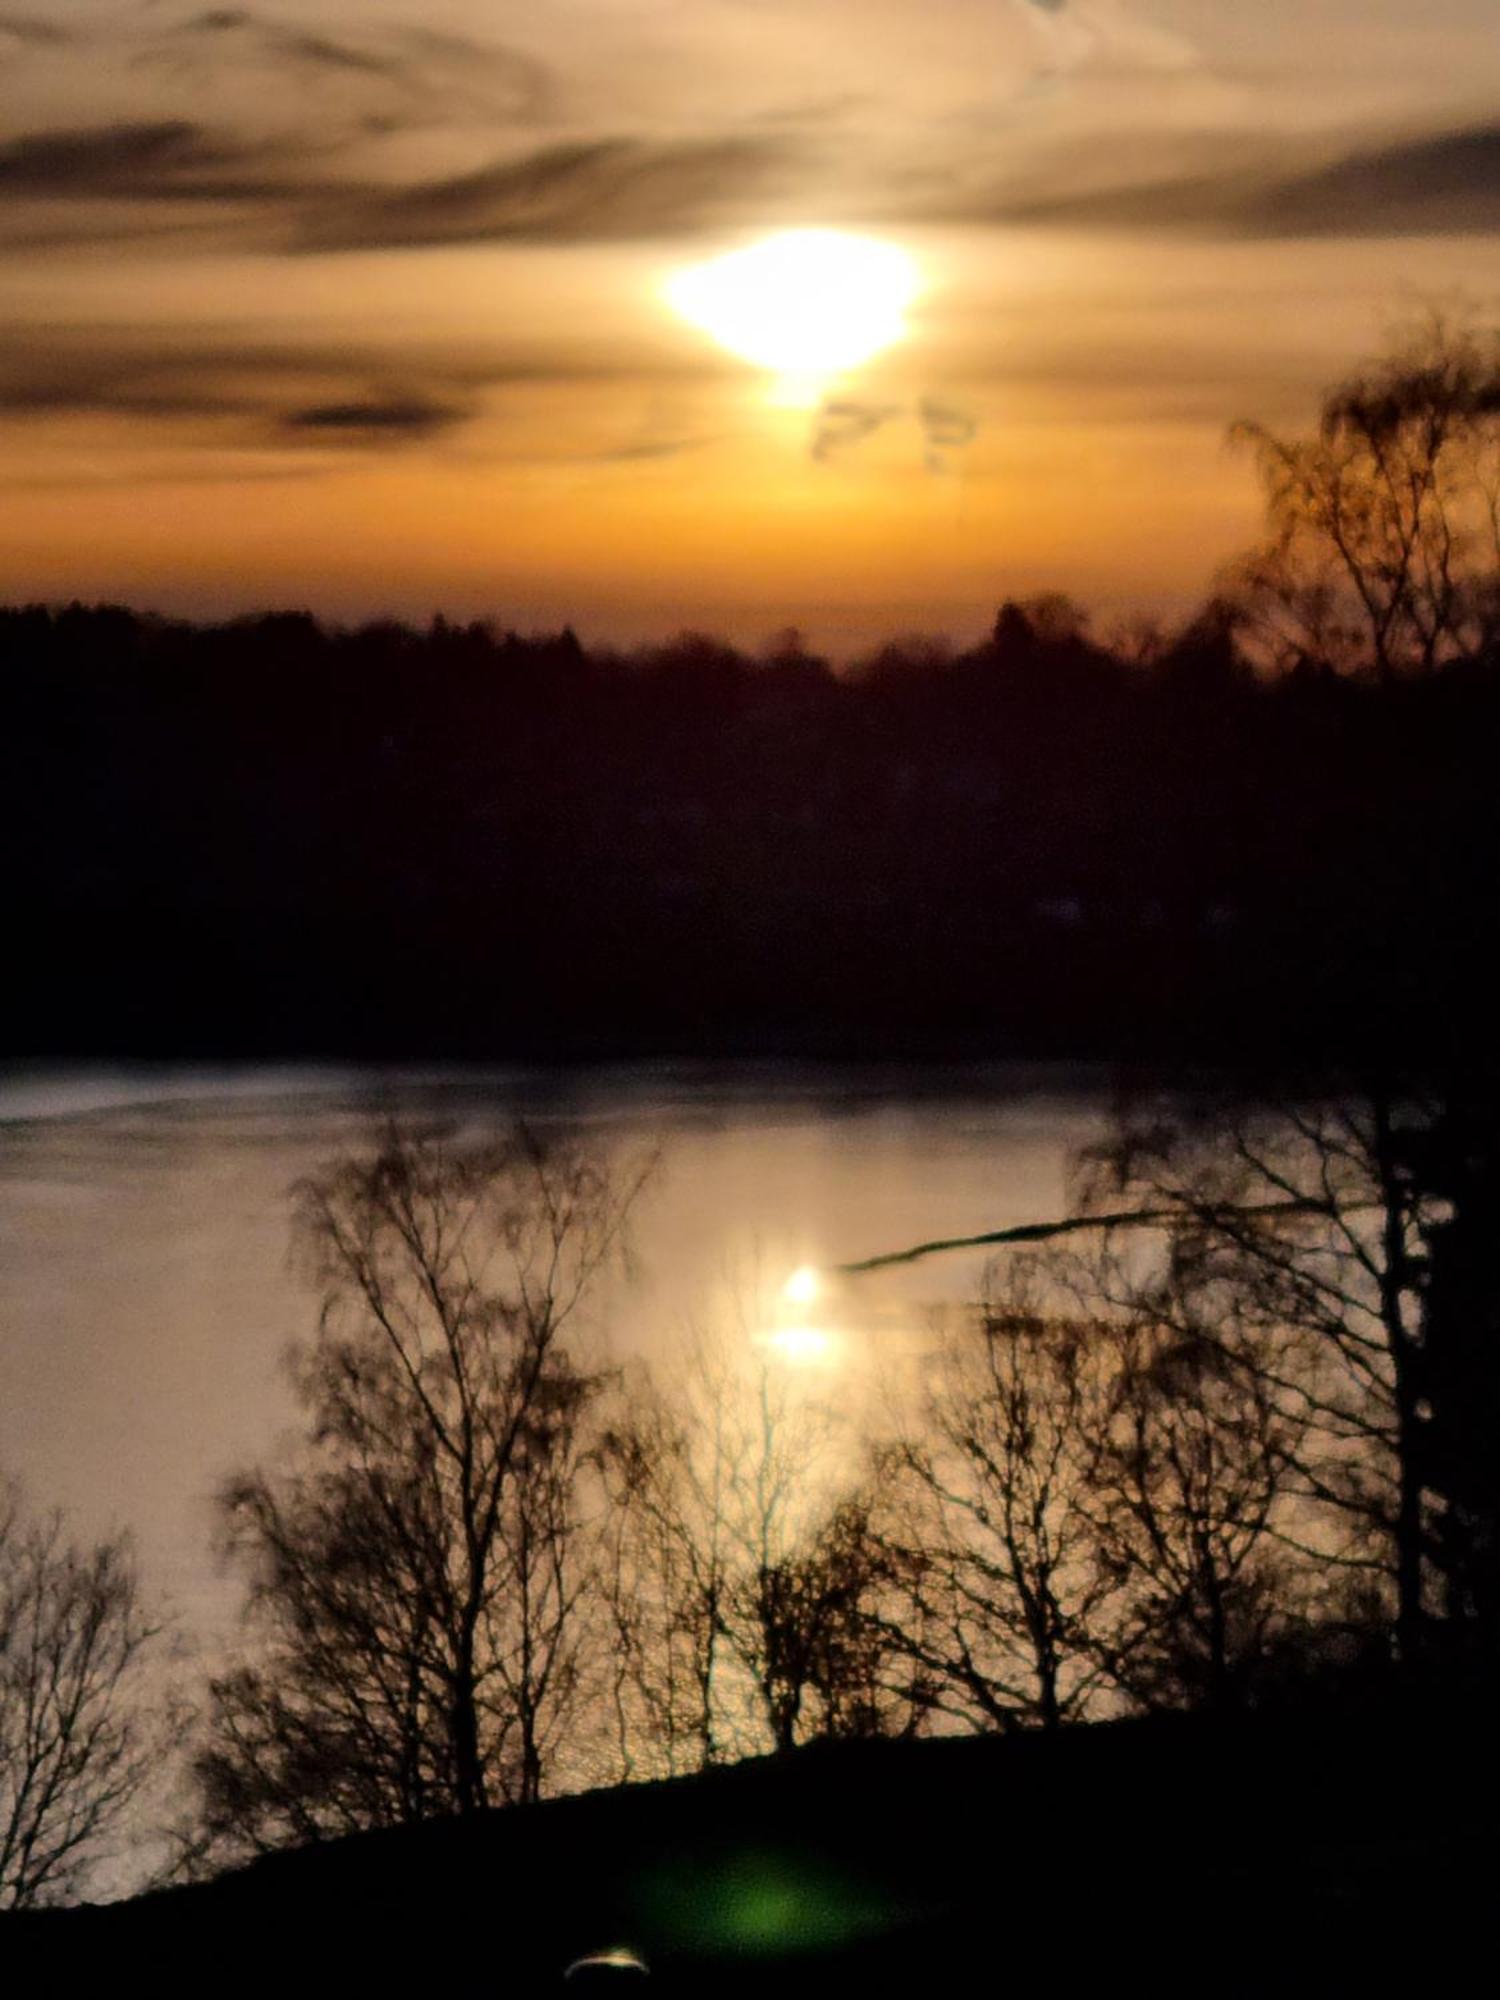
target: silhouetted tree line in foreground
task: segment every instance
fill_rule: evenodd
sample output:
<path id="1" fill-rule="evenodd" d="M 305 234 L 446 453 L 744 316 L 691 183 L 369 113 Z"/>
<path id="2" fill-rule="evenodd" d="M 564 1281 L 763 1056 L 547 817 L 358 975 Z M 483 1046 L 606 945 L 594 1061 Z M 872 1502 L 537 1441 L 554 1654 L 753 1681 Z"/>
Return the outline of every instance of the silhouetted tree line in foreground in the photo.
<path id="1" fill-rule="evenodd" d="M 0 612 L 12 1042 L 31 1050 L 535 1053 L 1245 1050 L 1487 1029 L 1480 970 L 1492 946 L 1500 673 L 1500 369 L 1493 340 L 1438 325 L 1328 395 L 1317 432 L 1292 441 L 1249 430 L 1267 484 L 1269 535 L 1184 629 L 1105 642 L 1060 598 L 1005 604 L 982 646 L 896 643 L 838 672 L 789 634 L 755 658 L 698 635 L 629 653 L 446 623 L 331 630 L 300 614 L 197 627 L 108 607 Z"/>
<path id="2" fill-rule="evenodd" d="M 297 1235 L 321 1303 L 316 1332 L 290 1361 L 306 1422 L 300 1444 L 223 1488 L 223 1547 L 247 1581 L 244 1637 L 203 1694 L 190 1742 L 194 1804 L 176 1832 L 183 1868 L 633 1778 L 679 1774 L 823 1739 L 1023 1730 L 1162 1709 L 1276 1713 L 1336 1699 L 1474 1706 L 1489 1699 L 1500 1640 L 1500 1497 L 1492 1444 L 1500 1408 L 1493 1246 L 1500 1205 L 1496 1097 L 1348 1087 L 1336 1094 L 1137 1104 L 1075 1167 L 1073 1207 L 1049 1246 L 1001 1253 L 973 1304 L 825 1364 L 779 1294 L 750 1281 L 693 1334 L 623 1367 L 607 1349 L 607 1290 L 652 1163 L 516 1133 L 483 1146 L 392 1130 L 376 1156 L 343 1161 L 299 1190 Z M 118 1547 L 85 1558 L 0 1519 L 0 1899 L 22 1904 L 61 1892 L 138 1787 L 161 1729 L 126 1678 L 148 1635 Z M 95 1634 L 93 1668 L 76 1667 L 83 1628 Z"/>

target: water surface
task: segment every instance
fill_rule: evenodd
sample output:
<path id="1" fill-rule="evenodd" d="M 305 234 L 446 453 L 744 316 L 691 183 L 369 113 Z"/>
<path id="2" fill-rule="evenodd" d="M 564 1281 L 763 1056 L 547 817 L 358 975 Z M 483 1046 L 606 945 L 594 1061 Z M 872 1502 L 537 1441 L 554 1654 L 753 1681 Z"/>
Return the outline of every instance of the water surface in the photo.
<path id="1" fill-rule="evenodd" d="M 288 1341 L 311 1330 L 316 1307 L 289 1260 L 289 1190 L 297 1179 L 343 1153 L 372 1146 L 385 1119 L 438 1120 L 474 1134 L 500 1129 L 517 1115 L 629 1147 L 661 1141 L 662 1167 L 636 1218 L 637 1277 L 603 1302 L 614 1351 L 651 1354 L 722 1294 L 725 1271 L 837 1263 L 928 1238 L 988 1229 L 1061 1212 L 1067 1155 L 1099 1130 L 1104 1092 L 1086 1075 L 1029 1069 L 948 1071 L 647 1067 L 579 1072 L 386 1073 L 320 1069 L 112 1073 L 78 1069 L 0 1079 L 0 1464 L 23 1475 L 37 1500 L 67 1506 L 84 1530 L 133 1529 L 149 1588 L 166 1596 L 192 1637 L 210 1643 L 227 1628 L 236 1593 L 211 1560 L 212 1495 L 227 1471 L 273 1452 L 297 1419 L 279 1364 Z M 921 1323 L 932 1306 L 973 1292 L 982 1260 L 957 1254 L 868 1279 L 842 1310 L 852 1337 L 872 1348 Z"/>

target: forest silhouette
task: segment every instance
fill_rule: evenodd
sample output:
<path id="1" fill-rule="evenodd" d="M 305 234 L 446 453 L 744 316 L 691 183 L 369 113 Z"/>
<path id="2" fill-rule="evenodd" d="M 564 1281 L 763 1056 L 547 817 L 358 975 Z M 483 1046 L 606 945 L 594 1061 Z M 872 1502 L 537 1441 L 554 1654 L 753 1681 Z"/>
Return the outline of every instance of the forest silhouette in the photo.
<path id="1" fill-rule="evenodd" d="M 1219 606 L 1141 660 L 1095 642 L 1052 607 L 1004 606 L 989 644 L 964 652 L 895 644 L 843 674 L 790 643 L 761 660 L 696 637 L 629 656 L 445 625 L 332 632 L 299 615 L 196 628 L 106 608 L 0 612 L 14 1047 L 29 1054 L 220 1054 L 1042 1053 L 1087 1055 L 1346 1048 L 1381 1017 L 1429 1030 L 1471 1004 L 1489 933 L 1497 844 L 1493 748 L 1500 719 L 1500 656 L 1492 645 L 1417 677 L 1375 682 L 1311 664 L 1272 678 L 1251 671 Z"/>

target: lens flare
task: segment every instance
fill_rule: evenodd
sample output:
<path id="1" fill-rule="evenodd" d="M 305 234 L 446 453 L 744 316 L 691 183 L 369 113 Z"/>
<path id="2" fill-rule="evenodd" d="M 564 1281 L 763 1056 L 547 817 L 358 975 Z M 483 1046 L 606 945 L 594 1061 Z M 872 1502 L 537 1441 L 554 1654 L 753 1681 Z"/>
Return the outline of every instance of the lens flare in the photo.
<path id="1" fill-rule="evenodd" d="M 648 1971 L 645 1961 L 634 1952 L 623 1946 L 599 1953 L 587 1955 L 572 1962 L 566 1969 L 563 1976 L 565 1981 L 572 1980 L 580 1974 L 586 1977 L 596 1971 L 626 1971 L 644 1974 Z M 628 1982 L 633 1990 L 634 1982 Z"/>

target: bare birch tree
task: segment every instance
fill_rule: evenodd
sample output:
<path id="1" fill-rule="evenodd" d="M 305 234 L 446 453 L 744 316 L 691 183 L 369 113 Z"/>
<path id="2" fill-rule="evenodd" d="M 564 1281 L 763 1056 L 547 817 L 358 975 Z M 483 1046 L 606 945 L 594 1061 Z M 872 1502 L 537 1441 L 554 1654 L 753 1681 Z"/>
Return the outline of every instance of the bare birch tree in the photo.
<path id="1" fill-rule="evenodd" d="M 1085 1164 L 1080 1191 L 1085 1205 L 1117 1209 L 1122 1194 L 1143 1204 L 1163 1233 L 1161 1256 L 1120 1266 L 1109 1286 L 1119 1304 L 1195 1343 L 1211 1342 L 1231 1369 L 1255 1379 L 1280 1428 L 1300 1525 L 1281 1529 L 1326 1565 L 1385 1582 L 1404 1659 L 1418 1657 L 1433 1593 L 1432 1401 L 1425 1357 L 1425 1290 L 1432 1237 L 1447 1209 L 1417 1164 L 1442 1121 L 1439 1108 L 1414 1094 L 1352 1088 L 1323 1095 L 1134 1114 Z"/>
<path id="2" fill-rule="evenodd" d="M 884 1554 L 869 1531 L 869 1505 L 855 1490 L 858 1442 L 810 1373 L 758 1345 L 754 1296 L 741 1293 L 716 1331 L 699 1331 L 654 1380 L 642 1377 L 610 1438 L 610 1478 L 616 1506 L 612 1600 L 616 1625 L 616 1717 L 627 1768 L 683 1770 L 827 1735 L 864 1734 L 906 1727 L 909 1719 L 881 1673 L 890 1650 L 868 1612 L 883 1575 Z"/>
<path id="3" fill-rule="evenodd" d="M 1256 424 L 1241 425 L 1237 434 L 1257 455 L 1267 495 L 1272 537 L 1242 567 L 1243 599 L 1264 652 L 1279 666 L 1311 663 L 1339 671 L 1367 671 L 1381 679 L 1428 671 L 1455 658 L 1476 657 L 1500 630 L 1500 337 L 1433 314 L 1384 357 L 1325 396 L 1316 433 L 1302 438 L 1283 438 Z"/>
<path id="4" fill-rule="evenodd" d="M 1100 1333 L 1111 1351 L 1112 1375 L 1107 1415 L 1088 1461 L 1088 1496 L 1102 1569 L 1117 1587 L 1109 1617 L 1095 1636 L 1096 1648 L 1114 1683 L 1139 1707 L 1236 1707 L 1255 1701 L 1308 1599 L 1300 1584 L 1320 1568 L 1313 1557 L 1298 1560 L 1275 1531 L 1292 1517 L 1291 1484 L 1304 1422 L 1278 1406 L 1264 1345 L 1256 1355 L 1216 1330 L 1138 1318 Z"/>
<path id="5" fill-rule="evenodd" d="M 393 1134 L 375 1159 L 346 1162 L 300 1191 L 299 1234 L 324 1300 L 318 1336 L 293 1357 L 294 1382 L 309 1419 L 306 1438 L 294 1464 L 233 1479 L 222 1496 L 227 1548 L 249 1574 L 249 1647 L 243 1665 L 212 1683 L 208 1741 L 197 1765 L 208 1826 L 231 1846 L 256 1848 L 541 1795 L 585 1690 L 583 1596 L 593 1570 L 583 1519 L 591 1442 L 587 1424 L 603 1379 L 579 1346 L 583 1315 L 598 1282 L 617 1254 L 640 1174 L 521 1132 L 503 1143 L 467 1149 Z"/>
<path id="6" fill-rule="evenodd" d="M 1030 1279 L 1019 1275 L 1013 1287 L 999 1288 L 946 1332 L 932 1358 L 916 1422 L 881 1458 L 896 1480 L 883 1516 L 883 1535 L 896 1558 L 907 1601 L 893 1637 L 931 1679 L 936 1707 L 972 1727 L 1007 1728 L 1031 1722 L 1051 1728 L 1086 1713 L 1102 1679 L 1094 1644 L 1096 1623 L 1116 1586 L 1101 1559 L 1085 1474 L 1107 1406 L 1106 1360 L 1096 1326 L 1037 1303 Z"/>
<path id="7" fill-rule="evenodd" d="M 0 1907 L 24 1908 L 75 1894 L 93 1864 L 100 1860 L 157 1768 L 161 1734 L 144 1699 L 139 1672 L 156 1631 L 143 1611 L 128 1541 L 116 1536 L 84 1548 L 68 1539 L 61 1516 L 32 1517 L 15 1483 L 0 1481 Z"/>

